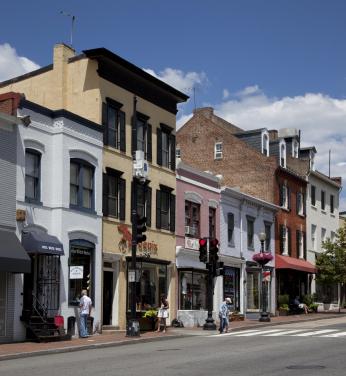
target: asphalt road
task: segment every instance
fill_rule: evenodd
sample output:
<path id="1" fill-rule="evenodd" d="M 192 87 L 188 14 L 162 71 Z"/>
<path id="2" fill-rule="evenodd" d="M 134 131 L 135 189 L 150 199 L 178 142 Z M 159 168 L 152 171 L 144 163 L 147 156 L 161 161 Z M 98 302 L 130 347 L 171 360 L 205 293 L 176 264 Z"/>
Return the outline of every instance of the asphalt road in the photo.
<path id="1" fill-rule="evenodd" d="M 262 329 L 237 332 L 227 335 L 203 335 L 173 339 L 164 341 L 134 344 L 118 347 L 83 351 L 6 361 L 0 362 L 0 376 L 6 376 L 122 376 L 169 376 L 173 375 L 196 376 L 212 375 L 253 376 L 263 375 L 267 376 L 276 375 L 284 376 L 288 375 L 339 376 L 346 374 L 346 318 L 339 318 L 305 323 L 267 327 Z"/>

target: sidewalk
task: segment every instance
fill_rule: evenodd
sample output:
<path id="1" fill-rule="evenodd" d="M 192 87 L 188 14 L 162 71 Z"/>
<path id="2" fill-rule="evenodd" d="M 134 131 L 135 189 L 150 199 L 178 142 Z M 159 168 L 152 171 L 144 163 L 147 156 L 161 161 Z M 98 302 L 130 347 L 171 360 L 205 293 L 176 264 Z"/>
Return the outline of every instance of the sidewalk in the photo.
<path id="1" fill-rule="evenodd" d="M 215 331 L 205 331 L 201 328 L 169 328 L 166 334 L 154 332 L 142 332 L 140 337 L 126 337 L 124 331 L 119 331 L 112 334 L 96 334 L 88 338 L 75 338 L 70 341 L 66 341 L 49 343 L 39 343 L 27 342 L 4 344 L 0 344 L 0 361 L 4 360 L 67 352 L 98 348 L 112 347 L 142 342 L 165 340 L 184 336 L 203 335 L 215 334 Z M 232 322 L 230 326 L 231 330 L 243 330 L 251 328 L 259 328 L 274 325 L 281 325 L 300 322 L 319 320 L 342 317 L 346 317 L 346 310 L 342 310 L 341 314 L 334 312 L 310 314 L 308 315 L 296 315 L 272 317 L 270 323 L 262 323 L 255 320 L 248 320 Z"/>

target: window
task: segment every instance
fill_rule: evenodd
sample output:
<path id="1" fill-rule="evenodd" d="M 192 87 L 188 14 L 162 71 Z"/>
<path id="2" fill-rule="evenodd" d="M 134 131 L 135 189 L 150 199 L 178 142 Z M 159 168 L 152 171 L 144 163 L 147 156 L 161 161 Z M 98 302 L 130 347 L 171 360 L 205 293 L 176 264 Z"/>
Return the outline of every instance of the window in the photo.
<path id="1" fill-rule="evenodd" d="M 313 185 L 311 185 L 311 205 L 316 206 L 316 187 Z"/>
<path id="2" fill-rule="evenodd" d="M 281 142 L 280 145 L 280 166 L 284 168 L 286 168 L 286 147 L 284 142 Z"/>
<path id="3" fill-rule="evenodd" d="M 287 226 L 283 225 L 280 225 L 280 251 L 282 255 L 290 255 L 291 242 L 290 239 L 290 230 Z"/>
<path id="4" fill-rule="evenodd" d="M 330 195 L 330 213 L 334 213 L 334 195 Z"/>
<path id="5" fill-rule="evenodd" d="M 297 140 L 293 140 L 292 143 L 292 157 L 297 158 L 299 157 L 299 142 Z"/>
<path id="6" fill-rule="evenodd" d="M 207 308 L 207 276 L 206 272 L 199 272 L 192 270 L 180 270 L 179 273 L 179 310 L 202 310 Z"/>
<path id="7" fill-rule="evenodd" d="M 41 154 L 34 150 L 26 149 L 25 156 L 25 200 L 28 202 L 40 202 L 40 170 Z"/>
<path id="8" fill-rule="evenodd" d="M 216 142 L 214 148 L 214 159 L 222 159 L 223 155 L 223 151 L 222 142 Z"/>
<path id="9" fill-rule="evenodd" d="M 121 177 L 122 172 L 108 168 L 106 168 L 107 173 L 103 175 L 103 216 L 110 216 L 121 220 L 125 220 L 125 199 L 126 181 L 123 179 Z"/>
<path id="10" fill-rule="evenodd" d="M 147 161 L 152 162 L 152 126 L 148 123 L 149 117 L 136 111 L 136 138 L 134 138 L 134 132 L 132 132 L 132 152 L 133 156 L 136 150 L 142 150 L 144 153 L 144 157 Z"/>
<path id="11" fill-rule="evenodd" d="M 94 302 L 93 295 L 94 297 L 94 277 L 93 254 L 94 248 L 93 244 L 83 240 L 78 240 L 70 242 L 70 269 L 74 267 L 78 267 L 82 278 L 74 279 L 69 279 L 69 305 L 79 305 L 79 302 L 81 295 L 82 290 L 86 289 L 88 292 L 88 294 Z"/>
<path id="12" fill-rule="evenodd" d="M 136 310 L 139 311 L 144 311 L 152 308 L 156 308 L 160 306 L 160 297 L 163 295 L 167 296 L 167 265 L 158 263 L 139 260 L 136 265 L 138 271 L 139 281 L 138 283 L 127 283 L 127 309 L 130 310 L 131 294 L 133 286 L 135 286 L 137 299 Z M 127 271 L 132 268 L 130 259 L 127 263 Z"/>
<path id="13" fill-rule="evenodd" d="M 216 236 L 216 209 L 214 208 L 209 207 L 209 237 L 211 238 L 215 238 Z"/>
<path id="14" fill-rule="evenodd" d="M 304 235 L 302 231 L 297 230 L 296 234 L 297 248 L 298 257 L 301 259 L 305 258 L 304 257 Z"/>
<path id="15" fill-rule="evenodd" d="M 232 213 L 228 213 L 227 217 L 228 233 L 228 243 L 232 245 L 234 245 L 234 214 Z"/>
<path id="16" fill-rule="evenodd" d="M 175 144 L 176 144 L 175 139 L 175 135 L 172 134 L 173 128 L 167 126 L 162 123 L 157 130 L 157 163 L 158 165 L 172 169 L 174 172 L 175 168 L 176 149 Z"/>
<path id="17" fill-rule="evenodd" d="M 93 177 L 94 173 L 94 168 L 90 164 L 86 162 L 81 160 L 73 159 L 70 163 L 70 207 L 79 209 L 84 208 L 82 209 L 94 210 L 94 181 Z"/>
<path id="18" fill-rule="evenodd" d="M 123 105 L 109 98 L 107 98 L 107 103 L 103 103 L 102 114 L 102 122 L 104 126 L 104 144 L 108 145 L 125 152 L 126 150 L 126 138 L 125 126 L 126 128 L 125 119 L 125 113 L 119 109 L 123 106 Z"/>
<path id="19" fill-rule="evenodd" d="M 176 158 L 181 158 L 181 152 L 180 148 L 176 148 Z"/>
<path id="20" fill-rule="evenodd" d="M 254 249 L 254 225 L 255 219 L 252 217 L 247 216 L 247 245 L 248 249 Z"/>
<path id="21" fill-rule="evenodd" d="M 270 252 L 271 250 L 271 223 L 267 222 L 265 222 L 265 232 L 266 236 L 265 245 L 265 251 Z"/>
<path id="22" fill-rule="evenodd" d="M 156 190 L 156 227 L 160 229 L 164 229 L 173 232 L 175 231 L 175 195 L 172 194 L 173 189 L 162 185 L 160 190 Z"/>
<path id="23" fill-rule="evenodd" d="M 139 216 L 143 216 L 146 217 L 146 226 L 149 227 L 151 226 L 151 213 L 152 193 L 152 189 L 146 184 L 141 184 L 137 183 L 136 186 L 137 212 Z M 133 196 L 133 182 L 131 186 L 132 191 L 131 194 L 131 199 Z M 133 203 L 131 200 L 131 213 L 132 211 Z"/>
<path id="24" fill-rule="evenodd" d="M 311 235 L 312 249 L 315 250 L 316 250 L 316 227 L 317 229 L 316 225 L 313 225 L 312 223 L 311 228 Z"/>
<path id="25" fill-rule="evenodd" d="M 185 235 L 192 236 L 198 238 L 200 233 L 200 205 L 189 201 L 185 201 Z"/>
<path id="26" fill-rule="evenodd" d="M 321 243 L 325 242 L 326 240 L 326 230 L 325 228 L 321 228 Z"/>
<path id="27" fill-rule="evenodd" d="M 297 192 L 297 197 L 296 195 L 297 201 L 296 205 L 297 213 L 297 214 L 302 216 L 305 215 L 304 210 L 304 200 L 305 198 L 303 193 L 301 192 Z"/>
<path id="28" fill-rule="evenodd" d="M 335 238 L 335 232 L 331 231 L 330 241 L 333 242 L 334 242 Z"/>
<path id="29" fill-rule="evenodd" d="M 321 189 L 321 210 L 323 210 L 324 212 L 325 208 L 325 191 L 322 191 Z"/>
<path id="30" fill-rule="evenodd" d="M 280 205 L 281 207 L 289 210 L 291 205 L 290 204 L 290 190 L 288 186 L 286 185 L 281 185 L 280 188 Z"/>
<path id="31" fill-rule="evenodd" d="M 262 154 L 266 155 L 264 156 L 269 156 L 269 138 L 267 133 L 264 133 L 262 136 Z"/>
<path id="32" fill-rule="evenodd" d="M 226 266 L 224 266 L 223 287 L 223 299 L 230 296 L 233 302 L 234 310 L 236 310 L 240 311 L 240 269 Z"/>

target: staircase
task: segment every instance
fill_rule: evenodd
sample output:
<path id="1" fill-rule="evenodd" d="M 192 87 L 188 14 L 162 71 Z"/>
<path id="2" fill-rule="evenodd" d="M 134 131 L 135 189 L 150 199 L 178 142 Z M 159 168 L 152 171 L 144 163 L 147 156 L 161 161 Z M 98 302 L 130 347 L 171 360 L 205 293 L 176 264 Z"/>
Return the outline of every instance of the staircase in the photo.
<path id="1" fill-rule="evenodd" d="M 111 335 L 119 332 L 120 330 L 119 331 L 119 326 L 105 325 L 103 325 L 102 328 L 102 334 Z"/>

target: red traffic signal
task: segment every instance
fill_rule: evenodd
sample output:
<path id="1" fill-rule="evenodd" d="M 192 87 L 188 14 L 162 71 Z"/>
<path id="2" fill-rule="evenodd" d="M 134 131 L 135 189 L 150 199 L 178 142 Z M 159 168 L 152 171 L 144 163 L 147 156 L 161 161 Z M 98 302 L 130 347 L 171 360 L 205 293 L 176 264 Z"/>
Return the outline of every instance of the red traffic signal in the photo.
<path id="1" fill-rule="evenodd" d="M 205 238 L 201 239 L 199 239 L 199 243 L 200 247 L 202 247 L 206 245 L 207 243 L 207 239 Z"/>
<path id="2" fill-rule="evenodd" d="M 214 249 L 218 247 L 219 241 L 215 238 L 213 239 L 211 239 L 210 242 L 210 249 Z"/>
<path id="3" fill-rule="evenodd" d="M 200 252 L 199 256 L 199 260 L 204 263 L 206 263 L 208 259 L 207 242 L 208 241 L 207 238 L 201 238 L 203 239 L 199 239 L 199 252 Z"/>

